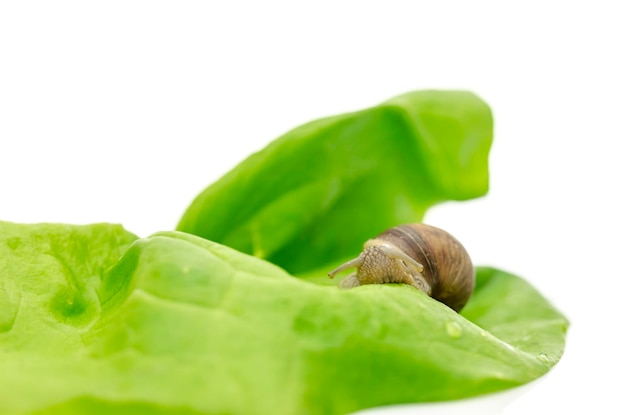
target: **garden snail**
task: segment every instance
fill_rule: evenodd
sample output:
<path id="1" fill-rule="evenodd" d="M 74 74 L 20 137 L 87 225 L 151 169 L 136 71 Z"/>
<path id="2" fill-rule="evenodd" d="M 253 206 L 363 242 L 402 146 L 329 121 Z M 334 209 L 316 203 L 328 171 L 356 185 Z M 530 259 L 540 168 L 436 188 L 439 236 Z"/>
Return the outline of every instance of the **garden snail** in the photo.
<path id="1" fill-rule="evenodd" d="M 342 270 L 356 267 L 356 272 L 349 275 L 339 284 L 339 288 L 349 288 L 369 284 L 402 283 L 418 288 L 433 298 L 447 305 L 456 311 L 460 311 L 467 302 L 473 291 L 475 283 L 475 272 L 468 253 L 458 240 L 444 230 L 421 223 L 415 223 L 393 227 L 366 242 L 362 253 L 356 258 L 340 266 L 328 274 L 330 278 Z"/>

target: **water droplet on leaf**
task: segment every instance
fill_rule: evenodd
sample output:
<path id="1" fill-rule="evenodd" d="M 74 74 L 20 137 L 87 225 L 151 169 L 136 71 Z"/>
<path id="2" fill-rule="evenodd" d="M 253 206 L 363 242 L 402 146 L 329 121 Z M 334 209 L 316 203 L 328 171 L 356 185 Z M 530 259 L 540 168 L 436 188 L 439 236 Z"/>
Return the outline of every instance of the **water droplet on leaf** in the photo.
<path id="1" fill-rule="evenodd" d="M 447 322 L 446 325 L 446 330 L 448 335 L 453 338 L 457 338 L 461 337 L 462 333 L 462 329 L 460 325 L 458 323 L 454 322 Z"/>

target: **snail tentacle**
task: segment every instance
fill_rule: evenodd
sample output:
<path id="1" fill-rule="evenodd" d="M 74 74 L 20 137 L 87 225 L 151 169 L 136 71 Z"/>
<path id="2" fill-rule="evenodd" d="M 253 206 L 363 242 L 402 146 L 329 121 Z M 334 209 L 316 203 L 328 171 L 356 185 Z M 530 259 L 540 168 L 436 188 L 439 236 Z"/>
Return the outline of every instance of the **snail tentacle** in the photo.
<path id="1" fill-rule="evenodd" d="M 354 272 L 343 279 L 339 284 L 339 288 L 342 288 L 347 289 L 356 287 L 361 285 L 356 272 Z"/>
<path id="2" fill-rule="evenodd" d="M 360 256 L 349 261 L 341 265 L 332 271 L 328 273 L 328 276 L 332 279 L 337 273 L 342 271 L 346 269 L 358 267 L 362 264 L 363 260 L 363 259 L 361 254 Z"/>
<path id="3" fill-rule="evenodd" d="M 401 260 L 404 264 L 411 272 L 411 274 L 421 274 L 424 270 L 424 266 L 420 263 L 395 247 L 387 244 L 381 244 L 376 246 L 390 258 L 394 259 Z"/>

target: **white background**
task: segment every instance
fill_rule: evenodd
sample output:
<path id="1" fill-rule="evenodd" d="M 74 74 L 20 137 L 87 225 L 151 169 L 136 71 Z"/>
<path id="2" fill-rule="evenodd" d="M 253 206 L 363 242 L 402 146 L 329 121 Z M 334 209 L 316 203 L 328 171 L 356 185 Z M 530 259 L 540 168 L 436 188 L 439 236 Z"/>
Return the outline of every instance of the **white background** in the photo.
<path id="1" fill-rule="evenodd" d="M 486 100 L 495 112 L 495 139 L 491 155 L 491 189 L 487 197 L 471 202 L 445 204 L 431 211 L 426 221 L 447 229 L 465 243 L 477 264 L 492 264 L 526 277 L 572 320 L 565 355 L 552 372 L 530 388 L 504 410 L 506 414 L 587 412 L 624 413 L 624 370 L 624 247 L 625 221 L 623 144 L 626 137 L 626 22 L 617 2 L 391 1 L 279 2 L 216 2 L 163 1 L 49 2 L 3 1 L 0 5 L 0 219 L 19 222 L 119 222 L 142 237 L 159 230 L 172 229 L 194 196 L 245 157 L 293 127 L 316 118 L 364 108 L 410 90 L 427 88 L 470 89 Z M 403 413 L 421 413 L 419 406 Z"/>

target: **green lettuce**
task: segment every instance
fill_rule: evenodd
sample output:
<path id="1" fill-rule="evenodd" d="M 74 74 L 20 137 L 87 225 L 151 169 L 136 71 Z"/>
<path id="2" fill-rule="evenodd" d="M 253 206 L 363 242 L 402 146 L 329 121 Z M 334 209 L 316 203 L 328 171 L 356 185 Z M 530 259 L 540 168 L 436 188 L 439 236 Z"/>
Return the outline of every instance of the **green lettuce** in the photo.
<path id="1" fill-rule="evenodd" d="M 19 225 L 3 223 L 0 253 L 13 268 L 4 274 L 0 308 L 6 311 L 0 341 L 0 412 L 15 414 L 96 414 L 101 413 L 180 414 L 344 414 L 366 407 L 394 403 L 457 399 L 519 385 L 543 375 L 560 357 L 566 321 L 540 294 L 520 278 L 489 268 L 479 268 L 476 293 L 462 316 L 413 288 L 399 285 L 370 286 L 344 291 L 295 278 L 277 266 L 210 241 L 180 232 L 164 232 L 130 243 L 135 237 L 117 226 Z M 55 249 L 66 244 L 70 249 Z"/>
<path id="2" fill-rule="evenodd" d="M 0 221 L 0 413 L 15 414 L 346 414 L 363 408 L 398 403 L 451 400 L 488 393 L 523 384 L 544 375 L 562 356 L 568 322 L 564 316 L 522 278 L 488 267 L 478 267 L 475 293 L 460 314 L 413 288 L 400 285 L 379 285 L 339 291 L 325 275 L 335 264 L 357 254 L 364 241 L 389 226 L 421 220 L 428 207 L 446 200 L 463 200 L 484 195 L 488 187 L 487 159 L 492 137 L 492 117 L 488 106 L 471 92 L 425 91 L 407 94 L 362 111 L 316 121 L 293 130 L 249 158 L 199 195 L 181 220 L 178 231 L 162 232 L 140 239 L 118 225 L 17 224 Z"/>
<path id="3" fill-rule="evenodd" d="M 400 96 L 368 109 L 311 122 L 289 132 L 243 162 L 199 195 L 185 213 L 178 226 L 178 230 L 198 235 L 278 264 L 292 273 L 305 273 L 356 254 L 366 240 L 390 227 L 403 223 L 419 222 L 428 208 L 437 203 L 449 200 L 464 200 L 484 195 L 488 188 L 488 155 L 492 140 L 492 118 L 490 108 L 474 94 L 462 91 L 417 91 Z"/>

